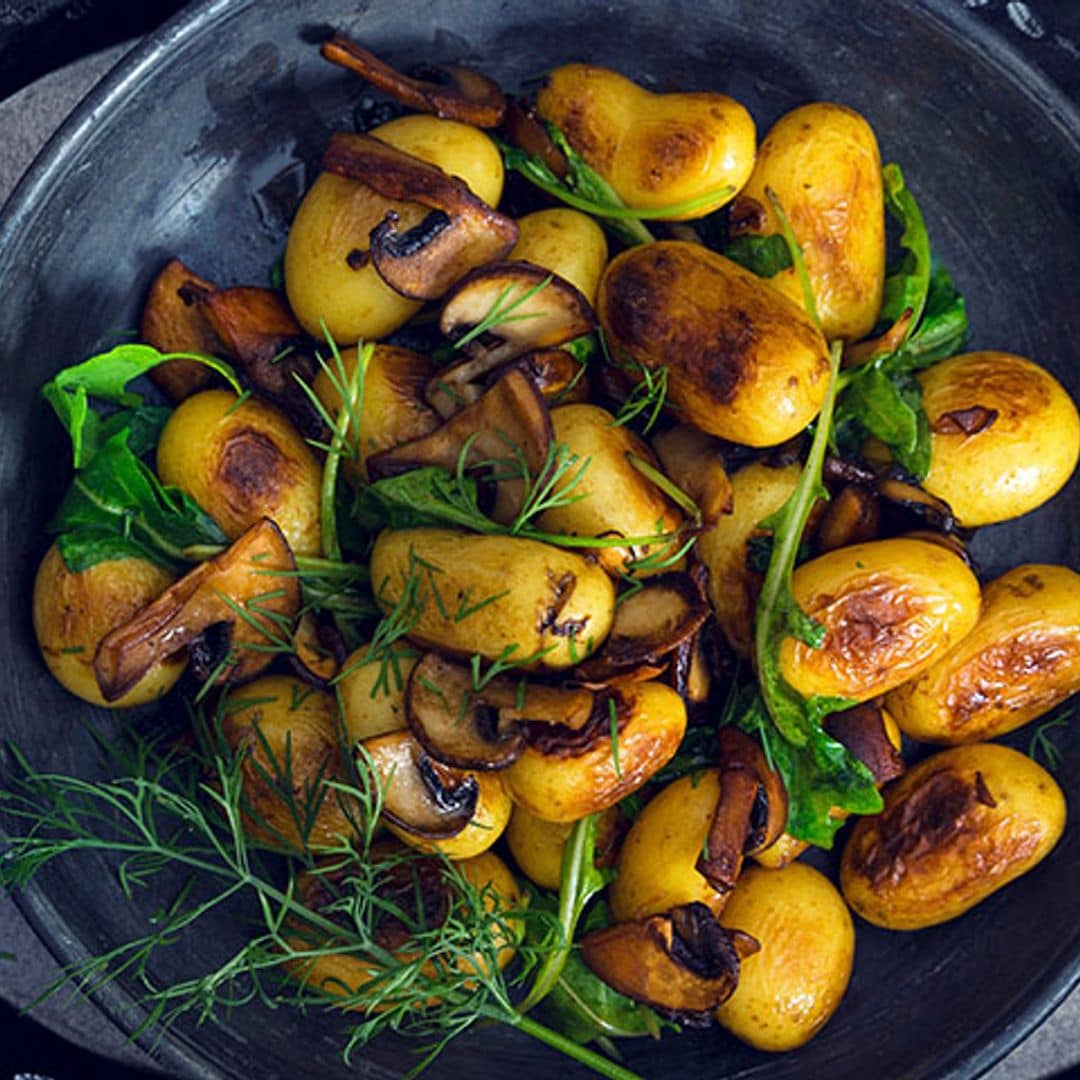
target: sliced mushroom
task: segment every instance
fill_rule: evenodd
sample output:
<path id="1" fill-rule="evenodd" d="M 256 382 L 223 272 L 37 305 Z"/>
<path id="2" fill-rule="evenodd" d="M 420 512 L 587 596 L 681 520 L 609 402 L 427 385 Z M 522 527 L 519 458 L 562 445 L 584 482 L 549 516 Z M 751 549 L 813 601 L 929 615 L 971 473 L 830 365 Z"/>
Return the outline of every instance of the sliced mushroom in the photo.
<path id="1" fill-rule="evenodd" d="M 741 959 L 760 950 L 757 941 L 741 931 L 724 929 L 705 905 L 695 901 L 664 914 L 615 925 L 586 935 L 580 945 L 582 958 L 593 973 L 622 994 L 664 1012 L 706 1020 L 733 993 L 738 983 Z"/>
<path id="2" fill-rule="evenodd" d="M 704 633 L 700 630 L 690 638 L 679 645 L 670 658 L 668 669 L 668 683 L 684 699 L 691 721 L 698 719 L 700 711 L 708 702 L 712 684 L 712 673 L 708 662 Z"/>
<path id="3" fill-rule="evenodd" d="M 586 401 L 588 397 L 588 385 L 583 364 L 565 349 L 537 349 L 514 360 L 512 366 L 528 375 L 549 405 L 560 405 Z"/>
<path id="4" fill-rule="evenodd" d="M 820 519 L 815 534 L 815 544 L 818 551 L 823 552 L 875 539 L 879 535 L 881 515 L 878 498 L 872 490 L 860 484 L 848 484 L 830 499 Z"/>
<path id="5" fill-rule="evenodd" d="M 566 690 L 532 684 L 506 677 L 496 677 L 477 689 L 471 669 L 450 662 L 433 653 L 427 653 L 412 670 L 406 690 L 405 705 L 407 719 L 414 736 L 430 755 L 443 763 L 460 768 L 491 770 L 507 768 L 525 749 L 525 722 L 542 722 L 561 725 L 578 731 L 592 716 L 595 695 L 583 689 Z"/>
<path id="6" fill-rule="evenodd" d="M 519 371 L 513 369 L 504 375 L 474 403 L 464 408 L 431 434 L 371 456 L 366 463 L 372 480 L 428 466 L 438 466 L 453 472 L 458 466 L 462 453 L 466 451 L 465 468 L 487 468 L 494 478 L 496 487 L 495 503 L 491 515 L 497 522 L 508 523 L 514 520 L 525 502 L 526 487 L 520 466 L 527 468 L 531 482 L 539 482 L 546 465 L 552 436 L 551 421 L 542 397 L 531 380 Z"/>
<path id="7" fill-rule="evenodd" d="M 422 70 L 427 79 L 409 77 L 399 72 L 342 34 L 336 34 L 321 46 L 321 54 L 327 60 L 354 72 L 402 104 L 419 111 L 483 128 L 496 127 L 502 122 L 506 106 L 505 98 L 497 83 L 489 78 L 466 67 L 455 65 L 440 66 L 428 65 Z"/>
<path id="8" fill-rule="evenodd" d="M 476 810 L 479 793 L 478 781 L 469 774 L 442 764 L 431 758 L 408 731 L 398 731 L 366 740 L 357 746 L 357 768 L 373 771 L 383 793 L 382 813 L 389 821 L 410 833 L 429 839 L 444 839 L 457 835 L 470 823 Z"/>
<path id="9" fill-rule="evenodd" d="M 941 533 L 952 534 L 961 532 L 954 514 L 946 502 L 930 494 L 909 479 L 899 470 L 889 469 L 876 482 L 876 491 L 885 504 L 883 509 L 886 522 L 894 532 L 914 525 Z"/>
<path id="10" fill-rule="evenodd" d="M 492 322 L 487 332 L 465 346 L 467 357 L 440 372 L 427 386 L 427 401 L 446 417 L 476 396 L 476 386 L 485 375 L 532 351 L 557 347 L 595 329 L 595 319 L 587 299 L 568 281 L 525 261 L 508 261 L 478 268 L 458 283 L 444 300 L 439 329 L 451 340 L 458 339 L 483 323 Z M 505 321 L 499 321 L 499 312 L 506 312 Z"/>
<path id="11" fill-rule="evenodd" d="M 906 308 L 892 325 L 882 335 L 853 344 L 845 344 L 843 353 L 842 366 L 847 368 L 861 365 L 877 357 L 897 351 L 904 342 L 914 314 L 912 309 Z"/>
<path id="12" fill-rule="evenodd" d="M 722 515 L 731 514 L 733 507 L 733 491 L 723 457 L 723 442 L 689 425 L 680 424 L 652 438 L 652 446 L 663 466 L 665 474 L 694 500 L 701 511 L 703 523 L 712 524 Z"/>
<path id="13" fill-rule="evenodd" d="M 863 461 L 849 458 L 841 458 L 827 453 L 823 463 L 823 480 L 831 490 L 850 484 L 859 484 L 872 487 L 878 478 L 876 471 Z"/>
<path id="14" fill-rule="evenodd" d="M 229 623 L 232 664 L 221 675 L 221 681 L 250 679 L 274 660 L 273 644 L 286 649 L 300 604 L 300 588 L 293 555 L 278 525 L 264 517 L 240 536 L 228 549 L 185 575 L 127 623 L 115 629 L 100 642 L 94 660 L 95 674 L 104 699 L 114 701 L 136 684 L 155 663 L 188 647 L 210 627 L 220 623 Z"/>
<path id="15" fill-rule="evenodd" d="M 321 164 L 327 171 L 362 183 L 387 198 L 418 203 L 432 210 L 418 226 L 400 233 L 397 229 L 398 214 L 392 211 L 370 234 L 370 255 L 378 273 L 391 288 L 409 299 L 437 300 L 471 270 L 506 256 L 518 239 L 517 223 L 489 207 L 458 178 L 449 176 L 439 168 L 364 134 L 334 134 Z"/>
<path id="16" fill-rule="evenodd" d="M 503 121 L 503 133 L 509 142 L 523 150 L 532 157 L 539 157 L 558 179 L 563 179 L 569 174 L 569 164 L 565 155 L 552 139 L 547 129 L 538 118 L 532 105 L 522 99 L 511 99 L 507 105 Z"/>
<path id="17" fill-rule="evenodd" d="M 322 689 L 328 689 L 339 672 L 345 657 L 345 648 L 341 637 L 333 623 L 312 611 L 303 614 L 297 622 L 293 637 L 294 654 L 292 658 L 292 665 L 300 677 Z"/>
<path id="18" fill-rule="evenodd" d="M 214 284 L 198 276 L 179 259 L 173 258 L 166 263 L 152 283 L 141 315 L 140 338 L 162 352 L 191 352 L 214 355 L 222 352 L 222 343 L 210 324 L 198 302 L 201 296 L 214 290 Z M 213 383 L 217 377 L 209 367 L 191 360 L 177 359 L 159 365 L 151 371 L 150 377 L 173 402 L 178 402 Z"/>
<path id="19" fill-rule="evenodd" d="M 755 855 L 771 845 L 783 832 L 787 822 L 788 804 L 786 790 L 777 772 L 770 768 L 758 743 L 734 727 L 724 727 L 718 732 L 720 780 L 720 797 L 704 850 L 696 865 L 698 870 L 718 892 L 729 892 L 734 886 L 740 872 L 744 855 Z"/>
<path id="20" fill-rule="evenodd" d="M 914 530 L 900 534 L 902 537 L 921 540 L 939 545 L 952 552 L 962 559 L 968 567 L 978 572 L 975 562 L 966 543 L 957 534 L 949 534 L 928 530 Z"/>
<path id="21" fill-rule="evenodd" d="M 888 736 L 880 703 L 866 702 L 829 716 L 822 723 L 823 729 L 868 767 L 878 787 L 904 773 L 906 764 Z"/>

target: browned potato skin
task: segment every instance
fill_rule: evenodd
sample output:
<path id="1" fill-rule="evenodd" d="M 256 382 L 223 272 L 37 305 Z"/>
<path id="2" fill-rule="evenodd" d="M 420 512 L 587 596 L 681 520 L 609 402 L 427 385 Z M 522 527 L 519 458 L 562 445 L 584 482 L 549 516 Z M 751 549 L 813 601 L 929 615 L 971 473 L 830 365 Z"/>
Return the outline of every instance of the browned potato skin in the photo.
<path id="1" fill-rule="evenodd" d="M 792 591 L 799 606 L 824 626 L 826 634 L 823 646 L 817 650 L 788 637 L 781 642 L 780 669 L 787 682 L 804 697 L 816 695 L 846 697 L 855 702 L 866 701 L 922 674 L 975 627 L 981 597 L 977 580 L 959 556 L 936 544 L 901 537 L 838 548 L 801 565 L 793 574 Z"/>
<path id="2" fill-rule="evenodd" d="M 1064 829 L 1066 810 L 1063 793 L 1048 772 L 1025 755 L 999 744 L 975 744 L 942 751 L 923 761 L 886 789 L 883 814 L 858 820 L 843 853 L 840 882 L 846 901 L 865 920 L 888 929 L 913 930 L 944 923 L 960 915 L 1040 862 L 1054 846 Z"/>
<path id="3" fill-rule="evenodd" d="M 717 191 L 717 197 L 705 205 L 681 216 L 686 219 L 701 217 L 725 204 L 746 182 L 753 168 L 756 134 L 752 117 L 739 103 L 720 93 L 652 93 L 610 69 L 581 64 L 568 64 L 549 73 L 537 97 L 538 114 L 557 125 L 590 166 L 602 175 L 627 205 L 637 208 L 670 206 Z"/>
<path id="4" fill-rule="evenodd" d="M 438 369 L 431 359 L 413 351 L 390 345 L 375 345 L 366 371 L 360 424 L 361 436 L 358 461 L 343 460 L 343 466 L 350 479 L 368 482 L 367 460 L 374 454 L 425 436 L 441 425 L 441 417 L 424 402 L 423 389 Z M 313 383 L 313 389 L 331 416 L 336 416 L 341 406 L 341 397 L 325 370 L 320 369 Z M 340 351 L 347 380 L 352 380 L 358 360 L 358 349 L 352 348 Z"/>
<path id="5" fill-rule="evenodd" d="M 67 569 L 55 543 L 48 550 L 39 567 L 33 589 L 33 623 L 38 644 L 49 671 L 66 690 L 91 704 L 108 708 L 127 708 L 153 701 L 167 693 L 183 673 L 188 659 L 179 654 L 155 665 L 129 692 L 113 702 L 104 701 L 94 673 L 93 661 L 99 643 L 111 630 L 123 625 L 173 583 L 175 577 L 149 560 L 132 558 L 105 561 L 75 574 Z"/>
<path id="6" fill-rule="evenodd" d="M 235 539 L 265 516 L 277 523 L 295 555 L 317 555 L 320 550 L 320 468 L 310 448 L 286 416 L 272 405 L 253 397 L 241 402 L 233 391 L 213 389 L 194 394 L 176 408 L 166 424 L 157 448 L 157 473 L 163 484 L 179 487 L 211 515 L 230 539 Z"/>
<path id="7" fill-rule="evenodd" d="M 627 454 L 634 454 L 660 470 L 654 455 L 642 438 L 625 426 L 614 426 L 615 418 L 606 410 L 590 403 L 560 406 L 550 411 L 555 441 L 564 443 L 581 462 L 590 462 L 572 492 L 583 499 L 547 511 L 538 517 L 538 526 L 545 531 L 590 536 L 618 535 L 636 537 L 675 532 L 683 523 L 683 514 L 660 489 L 629 462 Z M 679 544 L 660 544 L 599 548 L 595 553 L 599 563 L 615 577 L 627 570 L 627 561 L 675 551 Z M 660 570 L 647 570 L 636 572 L 643 577 Z"/>
<path id="8" fill-rule="evenodd" d="M 879 149 L 872 128 L 860 114 L 842 105 L 820 101 L 796 108 L 779 119 L 761 144 L 752 176 L 732 206 L 732 233 L 777 234 L 782 231 L 765 189 L 775 192 L 800 243 L 825 338 L 857 341 L 873 330 L 881 305 L 885 272 L 885 233 L 883 187 Z M 802 287 L 793 266 L 768 279 L 769 284 L 801 307 L 804 303 Z"/>
<path id="9" fill-rule="evenodd" d="M 1080 456 L 1080 416 L 1068 393 L 1048 371 L 1018 355 L 993 351 L 961 354 L 934 365 L 919 375 L 925 411 L 931 427 L 931 465 L 923 487 L 946 501 L 964 526 L 975 527 L 1011 519 L 1037 508 L 1058 492 L 1070 478 Z M 969 435 L 949 417 L 977 407 L 997 412 L 991 423 Z"/>
<path id="10" fill-rule="evenodd" d="M 695 547 L 696 556 L 708 570 L 708 593 L 719 625 L 730 645 L 741 656 L 750 657 L 754 620 L 754 614 L 763 575 L 749 567 L 749 541 L 755 536 L 767 534 L 757 524 L 781 508 L 794 490 L 801 472 L 801 465 L 796 462 L 782 468 L 774 468 L 763 462 L 754 462 L 731 475 L 733 513 L 719 518 L 712 529 L 700 537 Z"/>
<path id="11" fill-rule="evenodd" d="M 571 822 L 612 806 L 626 795 L 638 789 L 673 756 L 686 731 L 686 712 L 684 703 L 676 692 L 662 683 L 616 680 L 612 685 L 627 703 L 628 719 L 621 725 L 618 737 L 619 766 L 616 770 L 613 744 L 605 728 L 583 753 L 572 756 L 545 753 L 535 745 L 528 745 L 521 757 L 503 773 L 513 802 L 550 822 Z"/>
<path id="12" fill-rule="evenodd" d="M 1080 690 L 1080 574 L 1063 566 L 1026 564 L 1011 570 L 985 587 L 979 619 L 973 631 L 924 674 L 889 694 L 888 704 L 906 735 L 921 741 L 954 745 L 991 739 L 1006 734 L 1041 715 Z"/>
<path id="13" fill-rule="evenodd" d="M 773 446 L 795 436 L 816 416 L 824 400 L 828 378 L 827 343 L 803 310 L 752 273 L 697 243 L 664 241 L 630 248 L 610 262 L 601 281 L 596 310 L 614 358 L 625 354 L 646 368 L 667 368 L 667 401 L 682 419 L 710 434 L 753 447 Z"/>
<path id="14" fill-rule="evenodd" d="M 853 922 L 840 894 L 825 876 L 805 864 L 797 863 L 777 872 L 754 867 L 743 870 L 720 920 L 726 927 L 747 932 L 762 945 L 759 952 L 744 959 L 735 993 L 715 1011 L 718 1022 L 739 1039 L 761 1050 L 778 1053 L 794 1049 L 814 1038 L 832 1016 L 846 991 L 853 965 L 855 941 Z"/>
<path id="15" fill-rule="evenodd" d="M 714 818 L 721 793 L 719 769 L 707 769 L 684 776 L 672 782 L 650 800 L 632 826 L 623 843 L 617 864 L 618 874 L 609 891 L 609 901 L 614 922 L 630 921 L 666 912 L 671 908 L 696 901 L 705 904 L 717 915 L 724 906 L 728 895 L 714 888 L 696 868 Z"/>

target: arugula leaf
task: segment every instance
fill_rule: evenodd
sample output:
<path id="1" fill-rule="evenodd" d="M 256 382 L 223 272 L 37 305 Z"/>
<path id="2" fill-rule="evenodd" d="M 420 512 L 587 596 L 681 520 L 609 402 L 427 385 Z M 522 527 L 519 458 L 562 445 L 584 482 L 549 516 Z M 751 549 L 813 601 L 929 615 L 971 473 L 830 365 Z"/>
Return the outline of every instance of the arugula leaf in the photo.
<path id="1" fill-rule="evenodd" d="M 193 353 L 161 353 L 150 345 L 129 343 L 121 345 L 61 371 L 42 388 L 42 393 L 71 437 L 75 468 L 83 468 L 108 439 L 145 403 L 142 395 L 126 389 L 128 383 L 163 363 L 175 359 L 195 360 L 219 373 L 239 394 L 241 387 L 231 367 L 216 357 Z M 123 411 L 106 420 L 89 405 L 91 397 L 123 407 Z"/>
<path id="2" fill-rule="evenodd" d="M 782 234 L 776 233 L 765 236 L 746 234 L 731 238 L 723 247 L 721 254 L 761 277 L 769 278 L 794 265 L 788 243 Z"/>
<path id="3" fill-rule="evenodd" d="M 884 165 L 882 172 L 886 208 L 903 227 L 899 241 L 906 252 L 886 278 L 879 322 L 892 324 L 909 308 L 913 314 L 911 326 L 915 326 L 921 317 L 926 300 L 931 274 L 931 261 L 929 237 L 921 210 L 906 184 L 900 167 L 894 163 Z"/>
<path id="4" fill-rule="evenodd" d="M 192 545 L 229 543 L 222 529 L 187 495 L 175 488 L 164 487 L 150 468 L 137 457 L 128 444 L 129 430 L 120 430 L 106 441 L 86 468 L 77 473 L 71 487 L 47 527 L 50 532 L 63 534 L 58 544 L 66 566 L 76 572 L 107 559 L 137 554 L 174 571 L 186 565 L 183 549 Z"/>
<path id="5" fill-rule="evenodd" d="M 368 531 L 376 531 L 384 527 L 399 529 L 436 525 L 452 525 L 494 533 L 504 531 L 501 527 L 487 519 L 479 509 L 476 481 L 467 475 L 457 476 L 438 466 L 429 466 L 379 480 L 360 489 L 357 493 L 354 504 L 354 516 Z M 491 529 L 483 528 L 486 521 Z"/>

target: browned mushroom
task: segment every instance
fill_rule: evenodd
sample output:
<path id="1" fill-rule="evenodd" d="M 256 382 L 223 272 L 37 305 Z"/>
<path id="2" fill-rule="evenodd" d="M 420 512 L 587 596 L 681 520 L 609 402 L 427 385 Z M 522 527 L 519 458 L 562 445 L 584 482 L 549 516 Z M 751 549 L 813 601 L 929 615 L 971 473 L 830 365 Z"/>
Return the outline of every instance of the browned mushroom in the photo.
<path id="1" fill-rule="evenodd" d="M 345 651 L 342 639 L 336 628 L 329 619 L 309 610 L 298 619 L 293 636 L 294 654 L 292 658 L 292 665 L 300 677 L 322 689 L 329 689 L 345 658 Z"/>
<path id="2" fill-rule="evenodd" d="M 879 535 L 881 515 L 878 498 L 872 490 L 860 484 L 847 484 L 830 500 L 821 516 L 814 536 L 816 549 L 823 552 L 875 539 Z"/>
<path id="3" fill-rule="evenodd" d="M 906 308 L 892 325 L 879 337 L 864 340 L 855 344 L 846 343 L 843 352 L 842 366 L 846 368 L 860 365 L 880 356 L 897 351 L 904 342 L 914 314 L 912 309 Z"/>
<path id="4" fill-rule="evenodd" d="M 400 233 L 397 229 L 398 214 L 392 212 L 370 232 L 370 254 L 377 272 L 390 287 L 408 299 L 437 300 L 471 270 L 506 256 L 519 238 L 516 222 L 488 206 L 459 178 L 447 176 L 441 169 L 367 135 L 337 133 L 332 137 L 322 163 L 324 170 L 360 182 L 386 198 L 418 203 L 432 210 L 416 227 Z"/>
<path id="5" fill-rule="evenodd" d="M 549 687 L 507 677 L 495 677 L 477 688 L 471 669 L 428 652 L 412 670 L 406 689 L 405 703 L 406 717 L 414 736 L 430 755 L 445 764 L 465 769 L 492 770 L 507 768 L 525 749 L 525 722 L 543 722 L 580 730 L 592 717 L 595 696 L 586 690 Z"/>
<path id="6" fill-rule="evenodd" d="M 580 943 L 582 959 L 597 976 L 621 993 L 654 1008 L 692 1020 L 711 1021 L 713 1011 L 733 993 L 738 983 L 741 960 L 759 950 L 758 941 L 741 931 L 724 929 L 704 904 L 696 902 L 674 908 L 668 913 L 619 924 L 587 934 Z"/>
<path id="7" fill-rule="evenodd" d="M 514 520 L 524 503 L 527 488 L 519 466 L 527 467 L 531 482 L 538 482 L 546 465 L 552 436 L 551 421 L 542 397 L 531 380 L 520 371 L 512 370 L 504 375 L 475 402 L 456 414 L 431 434 L 369 457 L 367 463 L 368 473 L 373 480 L 428 466 L 437 466 L 453 471 L 458 467 L 462 453 L 466 453 L 465 468 L 491 468 L 496 478 L 496 496 L 491 515 L 497 522 L 508 523 Z"/>
<path id="8" fill-rule="evenodd" d="M 512 366 L 528 375 L 549 405 L 579 403 L 587 400 L 589 390 L 583 363 L 565 349 L 541 349 L 525 354 L 512 362 Z"/>
<path id="9" fill-rule="evenodd" d="M 876 491 L 885 504 L 882 508 L 885 520 L 891 531 L 900 531 L 913 525 L 940 533 L 948 534 L 961 533 L 961 529 L 951 509 L 945 501 L 932 495 L 910 480 L 900 470 L 888 469 L 876 482 Z"/>
<path id="10" fill-rule="evenodd" d="M 440 316 L 440 331 L 451 340 L 463 338 L 482 324 L 491 324 L 487 332 L 463 346 L 468 356 L 440 372 L 428 383 L 426 398 L 443 416 L 449 416 L 478 395 L 481 378 L 525 354 L 562 345 L 595 329 L 595 320 L 587 299 L 568 281 L 525 261 L 507 261 L 478 268 L 458 283 L 445 298 Z M 500 312 L 506 312 L 505 321 L 499 321 Z"/>
<path id="11" fill-rule="evenodd" d="M 399 72 L 342 34 L 336 34 L 321 46 L 321 54 L 327 60 L 354 72 L 402 104 L 419 111 L 483 128 L 497 127 L 502 121 L 506 105 L 502 91 L 493 80 L 466 67 L 455 65 L 438 66 L 426 65 L 422 73 L 430 78 L 412 78 Z"/>
<path id="12" fill-rule="evenodd" d="M 104 699 L 114 701 L 136 684 L 155 663 L 188 647 L 209 628 L 221 623 L 229 624 L 231 663 L 220 678 L 237 681 L 254 677 L 275 659 L 271 644 L 288 648 L 293 622 L 300 606 L 300 588 L 292 553 L 277 524 L 265 517 L 251 527 L 220 555 L 197 566 L 127 623 L 113 630 L 100 642 L 94 660 L 95 674 Z"/>
<path id="13" fill-rule="evenodd" d="M 899 752 L 889 739 L 880 703 L 876 701 L 869 701 L 831 715 L 824 720 L 822 726 L 827 733 L 867 766 L 878 787 L 904 773 L 905 764 Z"/>
<path id="14" fill-rule="evenodd" d="M 675 648 L 669 660 L 667 681 L 685 702 L 690 720 L 697 720 L 708 701 L 712 684 L 712 672 L 709 665 L 703 631 L 699 631 Z"/>
<path id="15" fill-rule="evenodd" d="M 214 284 L 194 274 L 180 259 L 174 258 L 168 261 L 153 281 L 141 315 L 140 338 L 162 352 L 190 352 L 215 355 L 222 352 L 223 346 L 198 303 L 199 298 L 215 288 Z M 176 359 L 159 365 L 151 371 L 151 378 L 173 402 L 177 402 L 212 384 L 217 379 L 211 368 L 192 360 Z"/>
<path id="16" fill-rule="evenodd" d="M 976 569 L 975 563 L 967 544 L 956 534 L 950 534 L 929 530 L 915 530 L 900 534 L 904 537 L 934 543 L 951 551 L 964 561 L 969 568 Z"/>
<path id="17" fill-rule="evenodd" d="M 474 777 L 432 759 L 408 731 L 398 731 L 366 740 L 359 745 L 356 754 L 357 768 L 372 772 L 382 792 L 381 812 L 389 821 L 410 833 L 429 839 L 444 839 L 458 834 L 470 823 L 476 810 L 480 787 Z"/>
<path id="18" fill-rule="evenodd" d="M 783 833 L 787 820 L 788 804 L 786 790 L 777 772 L 770 768 L 758 743 L 734 727 L 722 727 L 718 733 L 720 778 L 720 797 L 704 850 L 696 865 L 698 870 L 718 892 L 728 892 L 733 888 L 740 872 L 744 855 L 756 854 L 769 846 Z"/>
<path id="19" fill-rule="evenodd" d="M 665 474 L 694 500 L 701 512 L 703 523 L 712 524 L 722 515 L 731 513 L 733 508 L 733 489 L 725 467 L 722 441 L 686 424 L 676 426 L 652 438 L 652 446 L 663 466 Z"/>
<path id="20" fill-rule="evenodd" d="M 564 179 L 569 171 L 569 164 L 565 155 L 552 139 L 547 129 L 538 118 L 532 105 L 522 99 L 511 99 L 507 105 L 503 121 L 503 133 L 509 142 L 523 150 L 532 157 L 539 157 L 558 179 Z"/>

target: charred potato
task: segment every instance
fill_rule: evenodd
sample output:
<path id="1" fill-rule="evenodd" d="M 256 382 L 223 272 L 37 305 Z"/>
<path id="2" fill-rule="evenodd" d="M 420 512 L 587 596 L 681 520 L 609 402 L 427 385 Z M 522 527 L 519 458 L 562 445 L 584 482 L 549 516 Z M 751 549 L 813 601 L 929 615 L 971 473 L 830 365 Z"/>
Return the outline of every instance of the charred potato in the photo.
<path id="1" fill-rule="evenodd" d="M 721 918 L 723 925 L 746 932 L 760 943 L 760 951 L 743 962 L 736 991 L 715 1013 L 720 1024 L 741 1040 L 763 1051 L 782 1052 L 798 1048 L 816 1035 L 835 1012 L 847 988 L 853 966 L 855 939 L 851 916 L 839 892 L 825 876 L 805 864 L 796 863 L 780 871 L 748 868 L 738 881 Z"/>
<path id="2" fill-rule="evenodd" d="M 779 444 L 803 430 L 819 411 L 824 400 L 829 370 L 826 342 L 805 312 L 750 271 L 696 243 L 665 241 L 630 248 L 611 261 L 601 280 L 596 311 L 616 363 L 628 360 L 649 369 L 667 368 L 667 403 L 682 419 L 710 434 L 757 448 Z"/>
<path id="3" fill-rule="evenodd" d="M 157 449 L 157 473 L 163 484 L 174 486 L 190 495 L 220 526 L 230 539 L 235 539 L 262 517 L 269 517 L 279 526 L 295 555 L 317 555 L 320 550 L 320 468 L 305 440 L 281 411 L 255 397 L 242 401 L 229 390 L 207 390 L 189 397 L 174 410 L 164 428 Z"/>
<path id="4" fill-rule="evenodd" d="M 422 305 L 393 291 L 378 274 L 369 257 L 369 234 L 392 211 L 399 215 L 399 229 L 407 230 L 422 221 L 428 212 L 416 203 L 393 201 L 350 179 L 324 171 L 306 194 L 289 231 L 284 264 L 286 289 L 290 306 L 307 332 L 320 339 L 326 331 L 341 345 L 383 337 L 407 322 Z M 470 125 L 423 115 L 406 116 L 373 129 L 372 136 L 464 180 L 478 197 L 494 207 L 501 197 L 503 174 L 501 156 L 488 135 Z"/>
<path id="5" fill-rule="evenodd" d="M 844 105 L 818 101 L 792 110 L 776 122 L 760 146 L 752 176 L 732 206 L 732 234 L 770 235 L 782 232 L 766 190 L 774 191 L 801 246 L 825 338 L 858 341 L 873 330 L 881 307 L 885 270 L 885 234 L 883 188 L 880 156 L 874 132 L 864 118 Z M 802 307 L 803 289 L 793 266 L 770 277 L 769 284 Z"/>
<path id="6" fill-rule="evenodd" d="M 404 701 L 408 679 L 420 656 L 418 651 L 402 645 L 391 646 L 388 659 L 367 660 L 368 646 L 363 644 L 345 660 L 337 684 L 347 737 L 354 742 L 405 729 L 407 725 Z"/>
<path id="7" fill-rule="evenodd" d="M 1037 508 L 1058 492 L 1072 474 L 1080 454 L 1080 417 L 1067 392 L 1049 372 L 1021 356 L 1000 352 L 977 352 L 951 357 L 919 373 L 923 404 L 931 428 L 931 464 L 924 485 L 926 490 L 947 502 L 962 525 L 975 527 L 1011 519 Z"/>
<path id="8" fill-rule="evenodd" d="M 678 530 L 683 523 L 683 515 L 670 499 L 628 460 L 631 453 L 659 469 L 648 444 L 626 426 L 614 426 L 614 418 L 606 409 L 590 404 L 572 404 L 553 409 L 550 414 L 556 443 L 565 443 L 570 452 L 589 465 L 571 491 L 582 498 L 543 512 L 537 522 L 544 531 L 590 536 L 649 537 Z M 632 570 L 631 560 L 673 553 L 680 542 L 668 542 L 596 549 L 597 560 L 613 575 Z M 568 474 L 572 481 L 578 469 L 571 469 Z M 651 571 L 640 571 L 642 577 Z"/>
<path id="9" fill-rule="evenodd" d="M 972 632 L 920 677 L 891 692 L 887 701 L 904 733 L 917 740 L 951 745 L 991 739 L 1007 733 L 1036 718 L 1080 690 L 1080 575 L 1066 567 L 1028 564 L 1011 570 L 985 587 L 979 619 Z"/>
<path id="10" fill-rule="evenodd" d="M 49 548 L 38 569 L 33 588 L 33 624 L 39 648 L 52 675 L 69 692 L 94 705 L 112 708 L 127 708 L 153 701 L 167 693 L 182 675 L 188 659 L 180 654 L 158 662 L 124 695 L 112 701 L 104 700 L 95 676 L 93 663 L 98 644 L 114 629 L 127 623 L 135 614 L 165 591 L 175 581 L 171 574 L 148 560 L 129 558 L 104 561 L 79 572 L 68 570 L 55 543 Z"/>
<path id="11" fill-rule="evenodd" d="M 641 786 L 673 756 L 686 730 L 686 709 L 680 696 L 662 683 L 616 680 L 599 704 L 592 720 L 579 732 L 534 725 L 524 752 L 503 774 L 512 799 L 534 815 L 552 822 L 571 822 L 607 808 Z"/>
<path id="12" fill-rule="evenodd" d="M 794 571 L 792 587 L 795 600 L 806 613 L 823 625 L 826 637 L 820 650 L 787 637 L 780 647 L 780 669 L 787 682 L 806 698 L 816 695 L 844 697 L 860 703 L 921 675 L 973 628 L 978 617 L 980 598 L 979 583 L 961 558 L 946 548 L 925 541 L 897 538 L 844 547 L 808 561 Z"/>
<path id="13" fill-rule="evenodd" d="M 514 646 L 514 659 L 530 660 L 529 669 L 559 670 L 573 666 L 600 646 L 610 630 L 614 609 L 614 590 L 609 576 L 599 567 L 579 555 L 530 540 L 497 536 L 476 536 L 449 529 L 425 528 L 406 530 L 384 530 L 377 539 L 371 557 L 371 579 L 379 606 L 387 612 L 400 602 L 410 581 L 417 583 L 417 620 L 409 635 L 414 641 L 453 655 L 506 659 L 506 648 Z"/>
<path id="14" fill-rule="evenodd" d="M 519 237 L 509 259 L 527 261 L 561 277 L 575 286 L 590 303 L 594 303 L 600 278 L 608 257 L 607 241 L 603 231 L 593 218 L 579 211 L 568 208 L 553 208 L 534 212 L 518 219 Z"/>
<path id="15" fill-rule="evenodd" d="M 538 115 L 556 125 L 590 166 L 603 176 L 627 205 L 637 208 L 665 207 L 715 194 L 713 198 L 682 215 L 685 219 L 701 217 L 724 205 L 746 182 L 753 168 L 756 136 L 753 119 L 739 103 L 720 93 L 651 93 L 612 70 L 581 64 L 568 64 L 549 73 L 537 97 Z"/>
<path id="16" fill-rule="evenodd" d="M 1019 751 L 996 744 L 977 744 L 943 751 L 923 761 L 886 790 L 883 814 L 858 820 L 843 853 L 840 884 L 847 902 L 865 920 L 888 929 L 911 930 L 939 924 L 957 917 L 1039 863 L 1054 847 L 1064 828 L 1066 811 L 1063 793 L 1047 771 Z"/>

